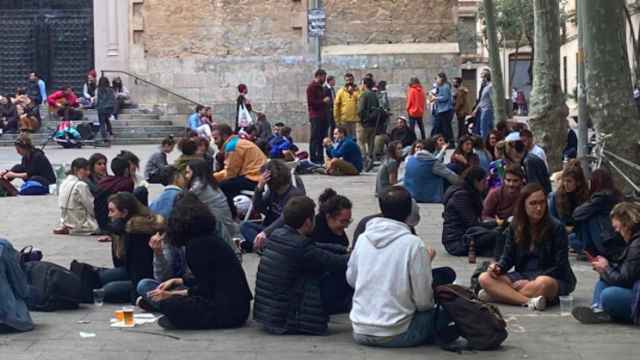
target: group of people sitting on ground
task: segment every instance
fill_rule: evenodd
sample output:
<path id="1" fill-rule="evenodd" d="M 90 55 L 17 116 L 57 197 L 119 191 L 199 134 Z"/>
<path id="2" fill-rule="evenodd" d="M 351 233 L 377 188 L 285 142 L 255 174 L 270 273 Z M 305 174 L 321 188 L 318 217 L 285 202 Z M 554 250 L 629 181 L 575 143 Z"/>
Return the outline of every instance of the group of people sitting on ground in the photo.
<path id="1" fill-rule="evenodd" d="M 40 113 L 40 103 L 38 103 L 36 98 L 31 97 L 27 92 L 27 88 L 18 88 L 15 94 L 4 96 L 0 95 L 0 136 L 4 133 L 12 133 L 25 132 L 32 133 L 37 131 L 42 126 L 42 119 Z"/>
<path id="2" fill-rule="evenodd" d="M 167 157 L 176 143 L 168 137 L 144 173 L 161 182 L 166 188 L 150 205 L 144 179 L 138 175 L 140 160 L 131 152 L 123 151 L 110 161 L 111 175 L 107 174 L 107 158 L 100 154 L 73 161 L 70 173 L 61 185 L 59 199 L 62 221 L 55 234 L 101 234 L 100 241 L 110 241 L 113 268 L 95 270 L 107 302 L 131 302 L 146 310 L 164 314 L 158 324 L 167 329 L 204 329 L 241 327 L 249 317 L 253 300 L 253 318 L 270 334 L 327 334 L 330 315 L 350 312 L 355 342 L 371 346 L 402 347 L 429 343 L 458 335 L 446 312 L 435 307 L 434 286 L 452 283 L 457 275 L 449 268 L 431 269 L 435 251 L 426 248 L 415 232 L 420 217 L 416 200 L 406 188 L 392 184 L 377 192 L 380 212 L 362 219 L 351 243 L 345 231 L 352 222 L 352 201 L 328 188 L 319 198 L 319 207 L 308 197 L 303 183 L 280 158 L 268 161 L 258 146 L 233 134 L 230 127 L 220 124 L 211 135 L 224 152 L 224 164 L 211 164 L 217 161 L 192 138 L 181 139 L 183 169 L 168 164 Z M 557 192 L 549 195 L 542 184 L 528 179 L 525 165 L 507 164 L 499 185 L 487 195 L 489 172 L 474 165 L 459 175 L 460 183 L 450 186 L 445 195 L 443 242 L 447 251 L 455 255 L 466 255 L 472 242 L 476 252 L 497 258 L 479 277 L 481 299 L 543 310 L 574 290 L 577 283 L 569 262 L 570 233 L 583 241 L 595 271 L 600 274 L 591 308 L 576 307 L 573 315 L 584 323 L 631 320 L 632 288 L 640 278 L 636 251 L 640 219 L 640 204 L 623 202 L 606 171 L 598 170 L 588 192 L 576 161 L 566 164 Z M 41 166 L 48 162 L 40 151 L 22 143 L 15 145 L 23 158 L 22 168 L 2 173 L 10 178 L 43 176 Z M 251 292 L 237 250 L 260 253 L 255 292 Z M 240 223 L 234 197 L 249 186 L 254 193 L 250 213 Z M 581 234 L 595 234 L 599 225 L 599 233 L 619 233 L 623 247 L 610 247 L 607 239 L 581 238 Z M 574 223 L 556 218 L 556 214 L 569 214 L 572 208 Z M 575 214 L 585 205 L 592 216 L 581 217 Z M 438 139 L 423 145 L 433 155 Z M 393 156 L 399 158 L 403 144 L 396 142 Z M 583 223 L 588 231 L 578 231 Z"/>

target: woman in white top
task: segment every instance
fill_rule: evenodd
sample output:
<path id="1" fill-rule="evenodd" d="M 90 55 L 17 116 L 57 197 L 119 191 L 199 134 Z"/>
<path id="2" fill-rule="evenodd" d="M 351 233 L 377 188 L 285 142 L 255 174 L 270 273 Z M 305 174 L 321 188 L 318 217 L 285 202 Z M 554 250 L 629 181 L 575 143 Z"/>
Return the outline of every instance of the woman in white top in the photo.
<path id="1" fill-rule="evenodd" d="M 94 212 L 94 197 L 86 180 L 90 176 L 89 161 L 83 158 L 76 158 L 71 165 L 71 171 L 60 186 L 59 197 L 58 201 L 61 212 L 61 223 L 59 228 L 53 230 L 54 234 L 61 235 L 88 235 L 97 231 L 98 227 Z"/>

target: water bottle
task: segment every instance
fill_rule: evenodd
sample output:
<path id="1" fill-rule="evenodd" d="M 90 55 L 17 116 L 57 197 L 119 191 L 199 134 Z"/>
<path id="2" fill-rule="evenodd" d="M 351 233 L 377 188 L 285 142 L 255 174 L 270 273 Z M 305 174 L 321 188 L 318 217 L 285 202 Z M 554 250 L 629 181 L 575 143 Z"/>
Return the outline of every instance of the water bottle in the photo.
<path id="1" fill-rule="evenodd" d="M 469 242 L 468 255 L 468 262 L 471 264 L 475 264 L 476 262 L 476 258 L 475 241 L 472 239 L 471 238 Z"/>

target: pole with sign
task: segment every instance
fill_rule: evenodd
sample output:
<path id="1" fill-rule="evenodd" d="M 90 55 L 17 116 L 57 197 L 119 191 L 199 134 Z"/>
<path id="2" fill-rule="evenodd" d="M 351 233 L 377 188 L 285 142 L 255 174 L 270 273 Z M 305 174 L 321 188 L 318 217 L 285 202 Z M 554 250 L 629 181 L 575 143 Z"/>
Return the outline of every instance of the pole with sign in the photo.
<path id="1" fill-rule="evenodd" d="M 321 38 L 324 34 L 326 27 L 326 15 L 324 10 L 319 7 L 319 0 L 313 0 L 313 8 L 308 11 L 308 33 L 309 37 L 313 37 L 315 40 L 316 63 L 318 68 L 322 67 L 321 66 L 321 44 L 320 42 Z"/>

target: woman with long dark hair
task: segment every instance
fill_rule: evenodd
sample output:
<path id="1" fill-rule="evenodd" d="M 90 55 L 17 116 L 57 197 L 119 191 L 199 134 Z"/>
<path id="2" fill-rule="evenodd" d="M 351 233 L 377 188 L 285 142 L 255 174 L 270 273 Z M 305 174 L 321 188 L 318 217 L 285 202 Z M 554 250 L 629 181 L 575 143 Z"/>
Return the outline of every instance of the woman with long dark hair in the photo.
<path id="1" fill-rule="evenodd" d="M 109 79 L 102 76 L 98 82 L 98 88 L 96 92 L 96 109 L 98 113 L 98 117 L 100 124 L 100 132 L 105 143 L 110 144 L 113 133 L 110 118 L 113 114 L 116 101 L 114 91 L 110 85 Z"/>
<path id="2" fill-rule="evenodd" d="M 238 224 L 233 219 L 226 197 L 219 187 L 209 168 L 208 164 L 203 159 L 197 159 L 188 161 L 185 174 L 185 178 L 188 183 L 187 187 L 191 193 L 195 194 L 199 200 L 206 204 L 214 215 L 223 225 L 226 231 L 224 235 L 224 239 L 229 245 L 233 245 L 232 239 L 241 237 Z"/>
<path id="3" fill-rule="evenodd" d="M 580 162 L 576 160 L 570 160 L 565 166 L 560 179 L 560 185 L 556 191 L 549 194 L 548 198 L 550 214 L 564 225 L 569 236 L 570 247 L 580 253 L 583 249 L 574 232 L 576 223 L 573 217 L 574 210 L 589 199 L 589 187 L 583 171 Z"/>
<path id="4" fill-rule="evenodd" d="M 622 192 L 617 188 L 611 175 L 606 169 L 597 169 L 592 173 L 590 185 L 590 196 L 588 200 L 574 210 L 573 215 L 576 226 L 576 241 L 574 245 L 578 251 L 585 250 L 592 256 L 601 255 L 611 259 L 617 255 L 624 249 L 625 245 L 616 234 L 612 226 L 609 215 L 614 206 L 624 200 Z"/>
<path id="5" fill-rule="evenodd" d="M 89 162 L 89 169 L 90 173 L 89 177 L 85 180 L 89 185 L 91 192 L 96 196 L 98 182 L 103 178 L 107 177 L 108 175 L 107 167 L 108 161 L 107 157 L 103 154 L 99 153 L 93 153 L 88 160 Z"/>
<path id="6" fill-rule="evenodd" d="M 244 271 L 234 252 L 216 233 L 216 218 L 194 193 L 186 193 L 183 198 L 177 201 L 168 223 L 168 238 L 173 246 L 185 248 L 187 264 L 192 273 L 191 277 L 169 279 L 148 294 L 150 299 L 165 316 L 159 319 L 159 325 L 166 329 L 206 329 L 233 328 L 241 326 L 245 323 L 249 315 L 252 297 Z"/>
<path id="7" fill-rule="evenodd" d="M 495 148 L 498 142 L 502 140 L 501 135 L 501 133 L 495 129 L 489 133 L 489 135 L 486 139 L 484 145 L 485 145 L 485 149 L 490 153 L 491 157 L 491 161 L 494 161 L 498 159 L 495 152 Z"/>
<path id="8" fill-rule="evenodd" d="M 115 303 L 134 302 L 137 296 L 135 288 L 140 280 L 153 277 L 153 250 L 148 246 L 151 236 L 165 231 L 165 221 L 160 215 L 151 215 L 149 209 L 139 202 L 133 194 L 125 192 L 120 192 L 109 197 L 108 202 L 108 211 L 110 222 L 108 226 L 111 234 L 112 244 L 112 257 L 114 268 L 102 270 L 98 272 L 101 284 L 105 292 L 105 301 Z"/>
<path id="9" fill-rule="evenodd" d="M 504 251 L 498 263 L 491 264 L 486 272 L 482 274 L 479 279 L 482 289 L 479 295 L 480 299 L 515 305 L 527 306 L 532 310 L 544 311 L 548 302 L 554 302 L 558 297 L 570 294 L 575 288 L 576 280 L 568 260 L 568 241 L 564 226 L 549 214 L 544 188 L 537 182 L 524 187 L 514 209 L 514 217 L 506 236 Z M 509 272 L 514 266 L 516 271 Z"/>
<path id="10" fill-rule="evenodd" d="M 443 218 L 444 218 L 442 238 L 442 242 L 447 252 L 452 255 L 457 256 L 467 256 L 469 249 L 469 245 L 465 239 L 465 233 L 470 229 L 480 224 L 483 207 L 483 194 L 487 191 L 486 172 L 482 168 L 476 167 L 472 167 L 467 171 L 462 184 L 450 187 L 445 194 L 443 199 L 444 209 Z M 493 243 L 483 243 L 478 242 L 475 244 L 476 252 L 481 253 L 492 251 L 494 247 Z"/>
<path id="11" fill-rule="evenodd" d="M 470 136 L 465 136 L 460 139 L 459 143 L 452 156 L 451 161 L 448 166 L 450 170 L 451 170 L 457 174 L 460 175 L 467 169 L 473 166 L 479 166 L 479 158 L 473 153 L 474 147 L 474 139 Z"/>

